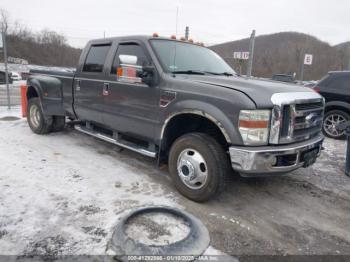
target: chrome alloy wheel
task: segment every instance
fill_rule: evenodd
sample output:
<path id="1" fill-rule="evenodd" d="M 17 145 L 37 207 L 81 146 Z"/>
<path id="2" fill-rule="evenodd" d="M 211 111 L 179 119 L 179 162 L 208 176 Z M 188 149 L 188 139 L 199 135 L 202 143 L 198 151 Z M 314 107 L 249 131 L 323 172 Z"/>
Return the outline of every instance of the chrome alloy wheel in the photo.
<path id="1" fill-rule="evenodd" d="M 324 128 L 324 131 L 330 136 L 335 137 L 339 137 L 343 135 L 344 133 L 344 131 L 342 131 L 342 132 L 337 129 L 337 125 L 341 124 L 339 123 L 343 123 L 346 121 L 345 117 L 339 114 L 331 114 L 326 117 L 323 124 Z"/>
<path id="2" fill-rule="evenodd" d="M 40 124 L 41 120 L 41 117 L 40 112 L 38 106 L 33 104 L 34 105 L 31 105 L 29 114 L 30 118 L 30 121 L 34 128 L 38 128 Z"/>
<path id="3" fill-rule="evenodd" d="M 202 155 L 197 151 L 193 149 L 184 149 L 179 155 L 177 163 L 177 168 L 178 174 L 183 183 L 188 187 L 192 189 L 198 189 L 202 188 L 205 184 L 207 180 L 208 176 L 208 170 L 206 162 Z"/>

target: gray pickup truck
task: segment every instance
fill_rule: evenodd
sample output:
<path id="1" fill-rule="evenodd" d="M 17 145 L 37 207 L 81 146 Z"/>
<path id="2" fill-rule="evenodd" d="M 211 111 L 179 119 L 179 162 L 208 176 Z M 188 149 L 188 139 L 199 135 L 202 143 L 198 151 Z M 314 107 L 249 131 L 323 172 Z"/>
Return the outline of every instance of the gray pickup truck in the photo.
<path id="1" fill-rule="evenodd" d="M 159 164 L 168 164 L 170 173 L 176 187 L 183 195 L 195 201 L 205 201 L 223 191 L 226 179 L 233 169 L 243 176 L 279 175 L 313 164 L 321 151 L 323 138 L 321 131 L 324 108 L 324 100 L 320 95 L 310 89 L 294 85 L 238 77 L 232 69 L 215 52 L 198 44 L 155 36 L 128 36 L 90 41 L 82 52 L 76 72 L 45 71 L 33 70 L 27 82 L 28 116 L 28 123 L 33 132 L 40 134 L 63 130 L 67 119 L 71 120 L 76 130 L 153 158 L 157 158 Z"/>

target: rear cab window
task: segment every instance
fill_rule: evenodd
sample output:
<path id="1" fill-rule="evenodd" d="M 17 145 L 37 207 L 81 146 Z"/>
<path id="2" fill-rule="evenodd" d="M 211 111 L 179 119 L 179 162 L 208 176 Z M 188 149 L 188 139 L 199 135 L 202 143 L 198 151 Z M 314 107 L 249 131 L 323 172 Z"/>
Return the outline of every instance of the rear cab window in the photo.
<path id="1" fill-rule="evenodd" d="M 101 45 L 92 45 L 87 55 L 83 68 L 82 72 L 101 73 L 102 73 L 104 68 L 105 60 L 106 62 L 107 55 L 112 45 L 108 44 L 103 44 Z"/>

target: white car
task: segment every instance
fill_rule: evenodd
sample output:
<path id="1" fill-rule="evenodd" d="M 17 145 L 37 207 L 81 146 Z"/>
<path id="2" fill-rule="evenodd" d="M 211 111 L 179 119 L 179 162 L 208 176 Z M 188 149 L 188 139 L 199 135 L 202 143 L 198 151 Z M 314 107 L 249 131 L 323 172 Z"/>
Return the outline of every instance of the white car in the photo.
<path id="1" fill-rule="evenodd" d="M 11 77 L 13 81 L 18 81 L 22 80 L 22 78 L 20 74 L 16 72 L 12 72 L 12 73 Z"/>

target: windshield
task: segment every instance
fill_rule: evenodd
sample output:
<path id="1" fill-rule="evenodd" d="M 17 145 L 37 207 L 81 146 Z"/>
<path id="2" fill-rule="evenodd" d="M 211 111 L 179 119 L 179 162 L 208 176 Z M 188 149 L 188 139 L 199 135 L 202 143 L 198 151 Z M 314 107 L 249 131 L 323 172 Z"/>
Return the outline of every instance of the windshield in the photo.
<path id="1" fill-rule="evenodd" d="M 187 43 L 183 43 L 175 41 L 165 40 L 151 40 L 151 43 L 154 49 L 164 68 L 167 72 L 178 73 L 201 73 L 223 74 L 230 75 L 235 74 L 234 70 L 218 55 L 210 49 L 200 46 L 192 44 Z"/>

